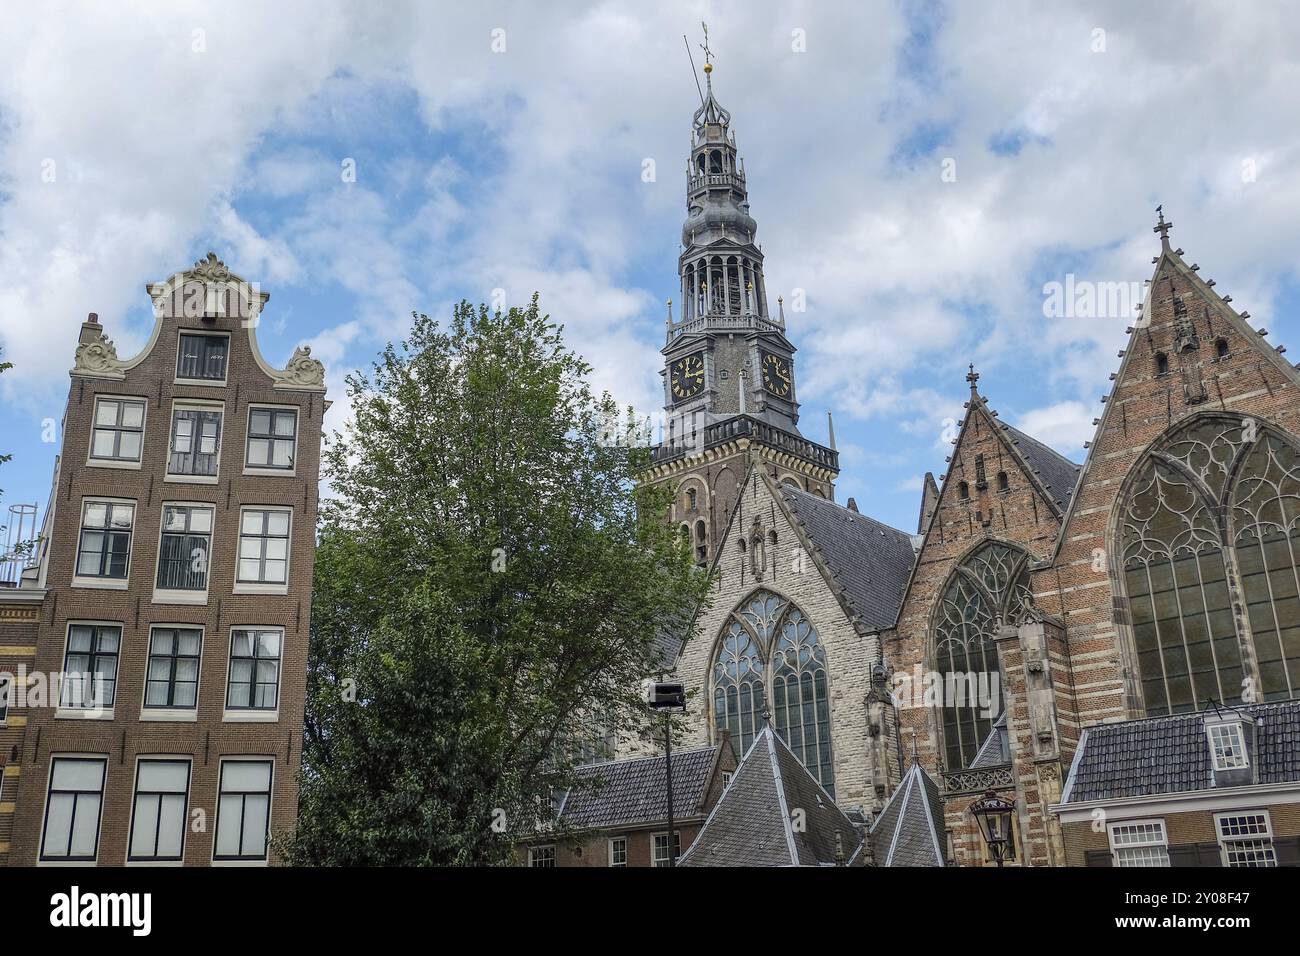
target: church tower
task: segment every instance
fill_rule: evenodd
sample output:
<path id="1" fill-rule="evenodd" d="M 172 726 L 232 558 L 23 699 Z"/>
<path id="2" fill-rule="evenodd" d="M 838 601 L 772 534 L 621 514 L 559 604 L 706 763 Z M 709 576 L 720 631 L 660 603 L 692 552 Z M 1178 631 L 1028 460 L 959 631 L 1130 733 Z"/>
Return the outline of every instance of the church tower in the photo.
<path id="1" fill-rule="evenodd" d="M 669 484 L 677 494 L 672 516 L 691 540 L 701 564 L 710 560 L 733 509 L 750 458 L 757 459 L 773 478 L 831 500 L 839 464 L 831 431 L 830 448 L 808 440 L 800 433 L 793 344 L 788 340 L 781 298 L 775 318 L 770 312 L 763 271 L 763 254 L 755 240 L 757 225 L 750 212 L 746 175 L 731 126 L 731 116 L 715 99 L 712 88 L 712 66 L 706 50 L 706 91 L 693 119 L 687 174 L 687 214 L 681 236 L 679 320 L 675 321 L 669 300 L 663 370 L 665 425 L 647 481 Z"/>

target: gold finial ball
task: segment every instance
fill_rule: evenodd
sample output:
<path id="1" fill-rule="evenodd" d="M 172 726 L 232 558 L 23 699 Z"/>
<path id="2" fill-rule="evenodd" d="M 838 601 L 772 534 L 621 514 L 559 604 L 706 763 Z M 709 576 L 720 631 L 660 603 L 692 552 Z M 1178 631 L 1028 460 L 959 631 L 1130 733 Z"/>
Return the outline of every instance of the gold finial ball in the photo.
<path id="1" fill-rule="evenodd" d="M 711 74 L 713 67 L 711 63 L 706 63 L 703 69 L 706 74 Z"/>

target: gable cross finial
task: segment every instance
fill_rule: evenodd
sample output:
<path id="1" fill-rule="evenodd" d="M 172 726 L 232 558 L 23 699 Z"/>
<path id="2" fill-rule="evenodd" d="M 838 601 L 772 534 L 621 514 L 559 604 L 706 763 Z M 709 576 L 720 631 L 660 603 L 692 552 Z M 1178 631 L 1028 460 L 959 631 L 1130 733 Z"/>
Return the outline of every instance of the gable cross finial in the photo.
<path id="1" fill-rule="evenodd" d="M 969 371 L 966 377 L 966 379 L 970 385 L 971 390 L 974 394 L 977 388 L 977 383 L 979 379 L 979 373 L 975 371 L 973 363 L 969 363 Z"/>
<path id="2" fill-rule="evenodd" d="M 1169 238 L 1168 234 L 1174 224 L 1170 221 L 1166 221 L 1164 217 L 1161 204 L 1156 207 L 1158 218 L 1157 224 L 1153 228 L 1153 232 L 1158 233 L 1161 238 L 1162 246 L 1167 248 L 1169 244 Z"/>

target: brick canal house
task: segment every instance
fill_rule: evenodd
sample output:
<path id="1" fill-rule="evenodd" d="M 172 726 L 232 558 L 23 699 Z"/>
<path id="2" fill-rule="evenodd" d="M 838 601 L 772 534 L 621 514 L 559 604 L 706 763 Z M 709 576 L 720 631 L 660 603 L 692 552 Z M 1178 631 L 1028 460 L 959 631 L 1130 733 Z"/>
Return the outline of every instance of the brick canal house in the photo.
<path id="1" fill-rule="evenodd" d="M 294 824 L 302 737 L 322 418 L 326 406 L 323 365 L 300 347 L 283 370 L 266 363 L 255 336 L 267 295 L 233 274 L 211 253 L 191 269 L 148 286 L 157 323 L 141 354 L 123 360 L 94 314 L 81 326 L 53 486 L 36 557 L 17 587 L 0 590 L 0 670 L 13 674 L 0 727 L 4 785 L 0 803 L 0 864 L 266 864 L 269 836 Z"/>

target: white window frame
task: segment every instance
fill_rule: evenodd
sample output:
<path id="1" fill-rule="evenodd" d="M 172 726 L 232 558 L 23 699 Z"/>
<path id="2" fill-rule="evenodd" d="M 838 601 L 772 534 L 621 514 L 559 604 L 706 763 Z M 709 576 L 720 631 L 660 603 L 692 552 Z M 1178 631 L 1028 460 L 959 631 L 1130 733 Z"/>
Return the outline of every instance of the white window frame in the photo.
<path id="1" fill-rule="evenodd" d="M 288 594 L 292 571 L 292 563 L 294 520 L 294 510 L 291 506 L 249 504 L 240 506 L 236 531 L 236 546 L 234 562 L 233 594 L 265 594 L 284 595 Z M 288 515 L 288 527 L 286 537 L 285 578 L 284 583 L 255 581 L 244 581 L 240 579 L 244 519 L 245 513 L 250 512 L 280 512 Z M 261 539 L 267 536 L 258 535 L 253 537 Z"/>
<path id="2" fill-rule="evenodd" d="M 528 868 L 548 868 L 546 867 L 541 867 L 537 861 L 538 855 L 545 851 L 549 851 L 550 855 L 551 865 L 549 868 L 555 868 L 557 863 L 556 854 L 556 847 L 553 843 L 541 846 L 529 847 L 528 852 Z"/>
<path id="3" fill-rule="evenodd" d="M 658 842 L 660 838 L 665 838 L 665 845 L 670 847 L 669 852 L 675 849 L 674 863 L 680 862 L 682 851 L 681 831 L 674 829 L 675 841 L 667 841 L 667 831 L 656 832 L 651 835 L 651 867 L 667 867 L 668 861 L 667 855 L 661 858 L 658 851 Z"/>
<path id="4" fill-rule="evenodd" d="M 178 867 L 184 864 L 189 826 L 190 799 L 193 787 L 193 760 L 187 755 L 147 754 L 137 755 L 133 779 L 130 814 L 125 851 L 124 863 L 128 866 Z M 186 788 L 184 794 L 184 808 L 181 815 L 181 843 L 179 857 L 162 857 L 132 858 L 131 852 L 137 816 L 141 765 L 146 763 L 173 763 L 186 765 Z"/>
<path id="5" fill-rule="evenodd" d="M 216 817 L 212 834 L 212 866 L 266 866 L 269 861 L 273 814 L 275 805 L 274 794 L 276 779 L 276 762 L 272 756 L 247 755 L 220 757 L 218 764 L 215 813 Z M 223 769 L 226 764 L 235 762 L 253 762 L 270 764 L 270 772 L 266 816 L 266 832 L 263 856 L 259 858 L 218 859 L 217 852 L 221 821 L 221 805 Z"/>
<path id="6" fill-rule="evenodd" d="M 89 432 L 88 451 L 86 465 L 90 467 L 140 470 L 143 462 L 145 437 L 147 433 L 149 400 L 142 396 L 105 393 L 96 395 L 93 406 Z M 142 410 L 142 418 L 139 430 L 141 438 L 141 449 L 139 457 L 135 460 L 114 458 L 100 458 L 95 455 L 94 450 L 99 405 L 103 401 L 128 402 L 140 403 Z"/>
<path id="7" fill-rule="evenodd" d="M 253 475 L 283 477 L 295 477 L 298 458 L 299 437 L 303 415 L 301 406 L 288 404 L 252 403 L 248 408 L 245 420 L 243 459 L 244 464 L 243 471 L 244 475 Z M 294 424 L 293 447 L 291 454 L 291 465 L 287 468 L 280 468 L 269 466 L 252 465 L 249 460 L 249 451 L 252 438 L 251 432 L 252 416 L 255 410 L 278 412 L 290 411 L 294 413 Z"/>
<path id="8" fill-rule="evenodd" d="M 174 377 L 174 384 L 192 385 L 214 387 L 224 387 L 228 384 L 231 358 L 231 345 L 233 341 L 233 336 L 226 332 L 192 328 L 179 328 L 177 332 L 176 345 L 176 359 L 173 367 Z M 215 379 L 187 378 L 180 376 L 181 350 L 181 344 L 182 336 L 192 336 L 220 337 L 226 340 L 226 356 L 223 379 L 219 380 Z"/>
<path id="9" fill-rule="evenodd" d="M 181 398 L 173 400 L 168 420 L 168 428 L 164 474 L 164 481 L 172 483 L 215 484 L 219 481 L 226 424 L 225 403 L 221 401 Z M 176 414 L 183 411 L 198 412 L 216 412 L 219 417 L 217 433 L 216 464 L 216 473 L 212 475 L 199 475 L 171 472 L 171 465 L 175 436 Z M 191 440 L 196 441 L 199 436 L 192 436 Z"/>
<path id="10" fill-rule="evenodd" d="M 65 633 L 62 656 L 60 660 L 60 674 L 66 674 L 71 635 L 74 627 L 116 628 L 119 632 L 114 677 L 114 700 L 111 706 L 98 709 L 63 704 L 63 682 L 57 689 L 57 696 L 54 701 L 56 719 L 102 720 L 114 720 L 116 706 L 121 690 L 121 670 L 125 632 L 124 622 L 118 621 L 79 619 L 70 619 L 65 624 Z"/>
<path id="11" fill-rule="evenodd" d="M 159 526 L 155 552 L 156 554 L 151 584 L 153 589 L 151 604 L 207 604 L 212 582 L 212 563 L 216 537 L 216 506 L 213 502 L 193 501 L 162 501 L 159 507 Z M 205 586 L 202 591 L 181 589 L 163 588 L 158 587 L 158 570 L 163 557 L 162 541 L 165 534 L 170 533 L 165 530 L 164 518 L 167 508 L 207 509 L 211 514 L 210 530 L 208 534 L 207 569 L 205 575 Z"/>
<path id="12" fill-rule="evenodd" d="M 9 712 L 11 705 L 11 696 L 15 678 L 10 672 L 0 672 L 0 727 L 7 726 Z M 3 768 L 0 766 L 0 798 L 2 798 L 3 782 Z"/>
<path id="13" fill-rule="evenodd" d="M 50 755 L 38 848 L 38 866 L 59 867 L 96 865 L 102 837 L 102 826 L 107 780 L 108 756 L 103 754 L 55 752 Z M 98 813 L 96 825 L 95 851 L 93 856 L 72 858 L 55 856 L 50 858 L 45 855 L 45 841 L 48 834 L 49 817 L 55 766 L 59 761 L 75 761 L 98 762 L 101 766 L 101 776 Z M 79 795 L 90 791 L 76 791 Z"/>
<path id="14" fill-rule="evenodd" d="M 1159 847 L 1164 856 L 1164 862 L 1160 866 L 1167 867 L 1171 865 L 1169 860 L 1167 831 L 1164 818 L 1146 818 L 1111 822 L 1107 830 L 1113 866 L 1120 867 L 1133 868 L 1133 865 L 1121 862 L 1121 851 L 1125 850 L 1152 847 Z M 1158 827 L 1159 839 L 1138 840 L 1116 843 L 1116 831 L 1133 829 L 1142 827 Z"/>
<path id="15" fill-rule="evenodd" d="M 1250 765 L 1246 745 L 1246 736 L 1243 724 L 1237 721 L 1206 723 L 1206 731 L 1212 766 L 1214 772 L 1227 772 L 1248 769 Z M 1224 743 L 1231 747 L 1235 754 L 1236 759 L 1229 763 L 1223 752 L 1226 748 Z M 1231 738 L 1226 741 L 1216 741 L 1216 736 Z"/>
<path id="16" fill-rule="evenodd" d="M 229 629 L 226 650 L 226 676 L 222 691 L 223 722 L 274 722 L 279 720 L 279 711 L 281 700 L 285 653 L 285 636 L 286 630 L 283 626 L 273 625 L 242 624 L 233 626 Z M 234 707 L 229 707 L 230 682 L 233 669 L 233 644 L 234 634 L 239 631 L 273 631 L 279 634 L 280 642 L 277 663 L 276 708 Z M 254 665 L 252 686 L 250 688 L 250 701 L 256 685 L 256 669 Z"/>
<path id="17" fill-rule="evenodd" d="M 1215 830 L 1220 849 L 1221 862 L 1224 867 L 1239 868 L 1243 865 L 1230 862 L 1230 853 L 1235 844 L 1260 842 L 1268 845 L 1259 849 L 1271 858 L 1271 862 L 1263 864 L 1266 868 L 1278 866 L 1270 813 L 1267 809 L 1225 811 L 1214 814 Z M 1257 817 L 1262 819 L 1263 827 L 1261 832 L 1249 834 L 1225 834 L 1223 825 L 1232 818 Z"/>
<path id="18" fill-rule="evenodd" d="M 612 837 L 608 839 L 608 866 L 618 868 L 625 868 L 628 864 L 628 838 L 624 836 L 622 837 Z M 622 844 L 623 860 L 620 862 L 615 862 L 615 844 Z"/>
<path id="19" fill-rule="evenodd" d="M 78 588 L 116 590 L 129 590 L 134 548 L 139 522 L 139 509 L 137 500 L 104 496 L 82 496 L 78 517 L 77 540 L 72 571 L 71 587 Z M 119 577 L 83 576 L 79 572 L 87 507 L 93 504 L 102 504 L 112 506 L 130 506 L 132 514 L 132 521 L 128 544 L 125 576 Z M 110 529 L 105 528 L 103 533 L 108 534 Z"/>
<path id="20" fill-rule="evenodd" d="M 142 684 L 140 704 L 140 721 L 145 722 L 197 722 L 197 709 L 202 690 L 203 652 L 205 640 L 205 628 L 202 624 L 186 623 L 169 623 L 158 621 L 148 623 L 144 657 L 145 669 Z M 156 630 L 183 630 L 198 631 L 200 640 L 199 651 L 198 676 L 195 692 L 195 705 L 191 707 L 165 707 L 148 705 L 149 668 L 153 657 L 152 652 L 153 637 Z"/>

